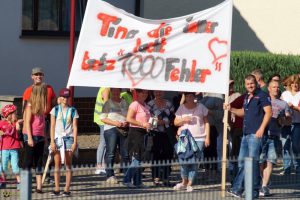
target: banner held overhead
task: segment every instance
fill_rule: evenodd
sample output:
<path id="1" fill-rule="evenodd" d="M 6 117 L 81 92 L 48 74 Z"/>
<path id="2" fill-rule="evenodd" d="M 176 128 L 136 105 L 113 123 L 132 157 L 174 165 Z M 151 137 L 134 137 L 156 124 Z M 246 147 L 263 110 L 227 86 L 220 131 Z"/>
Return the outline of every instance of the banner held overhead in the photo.
<path id="1" fill-rule="evenodd" d="M 139 88 L 153 90 L 204 92 L 220 93 L 227 94 L 228 90 L 230 59 L 232 8 L 232 0 L 227 0 L 216 6 L 203 11 L 176 18 L 159 20 L 151 20 L 137 17 L 113 6 L 101 0 L 89 0 L 87 6 L 69 79 L 68 86 L 108 87 L 123 88 Z"/>

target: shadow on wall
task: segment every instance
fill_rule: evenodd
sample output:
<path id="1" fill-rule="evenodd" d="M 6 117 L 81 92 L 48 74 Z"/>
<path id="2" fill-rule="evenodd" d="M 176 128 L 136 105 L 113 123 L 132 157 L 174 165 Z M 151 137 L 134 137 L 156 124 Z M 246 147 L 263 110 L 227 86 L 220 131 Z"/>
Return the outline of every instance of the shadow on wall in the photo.
<path id="1" fill-rule="evenodd" d="M 152 1 L 145 0 L 141 0 L 140 9 L 140 16 L 145 18 L 152 19 L 163 19 L 177 17 L 182 16 L 212 7 L 224 1 L 219 0 L 183 0 L 179 1 L 169 0 L 150 0 Z M 241 51 L 245 50 L 254 51 L 261 51 L 265 52 L 268 51 L 262 41 L 258 38 L 256 34 L 251 28 L 248 23 L 241 15 L 239 11 L 234 6 L 233 11 L 232 34 L 232 40 L 231 49 L 234 51 Z"/>
<path id="2" fill-rule="evenodd" d="M 234 51 L 242 51 L 246 50 L 251 51 L 257 51 L 268 52 L 267 48 L 265 46 L 262 41 L 258 38 L 256 34 L 251 28 L 248 24 L 248 23 L 241 15 L 239 11 L 234 6 L 233 8 L 233 12 L 232 31 L 232 40 L 231 49 Z"/>

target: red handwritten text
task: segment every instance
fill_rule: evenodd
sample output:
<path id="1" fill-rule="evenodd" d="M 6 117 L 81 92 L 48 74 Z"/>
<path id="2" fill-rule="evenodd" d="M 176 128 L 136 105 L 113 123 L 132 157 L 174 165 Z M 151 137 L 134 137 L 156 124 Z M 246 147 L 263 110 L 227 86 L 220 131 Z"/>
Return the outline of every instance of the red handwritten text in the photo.
<path id="1" fill-rule="evenodd" d="M 118 25 L 122 20 L 122 19 L 115 16 L 113 16 L 103 13 L 99 13 L 97 17 L 98 17 L 98 19 L 102 21 L 102 27 L 101 25 L 100 35 L 104 37 L 106 36 L 110 37 L 114 37 L 116 39 L 131 39 L 135 37 L 135 35 L 140 31 L 138 30 L 128 30 L 128 28 L 121 26 L 115 26 Z"/>
<path id="2" fill-rule="evenodd" d="M 172 27 L 171 26 L 167 26 L 165 23 L 161 23 L 158 28 L 157 28 L 153 30 L 148 32 L 147 35 L 152 38 L 157 38 L 166 36 L 170 35 L 171 31 L 172 31 Z"/>
<path id="3" fill-rule="evenodd" d="M 186 66 L 187 64 L 187 60 L 182 58 L 182 62 L 179 58 L 167 58 L 166 61 L 165 80 L 167 81 L 172 80 L 170 81 L 175 81 L 184 82 L 182 81 L 189 82 L 198 82 L 203 83 L 205 82 L 208 75 L 211 75 L 211 71 L 208 69 L 204 69 L 196 68 L 196 64 L 197 64 L 196 60 L 192 60 L 192 64 L 191 68 L 187 68 Z M 174 64 L 176 63 L 180 64 L 180 61 L 181 63 L 181 67 L 175 67 Z"/>
<path id="4" fill-rule="evenodd" d="M 146 44 L 141 44 L 141 40 L 139 37 L 136 41 L 136 45 L 133 49 L 133 53 L 140 52 L 149 52 L 147 53 L 158 52 L 163 53 L 165 52 L 165 48 L 164 48 L 167 43 L 166 42 L 166 38 L 163 37 L 163 38 L 156 39 L 154 42 L 144 43 Z"/>
<path id="5" fill-rule="evenodd" d="M 99 60 L 94 59 L 90 59 L 88 51 L 85 51 L 82 62 L 81 67 L 81 69 L 85 70 L 102 71 L 110 71 L 115 69 L 115 63 L 117 61 L 112 59 L 108 60 L 106 59 L 107 55 L 107 53 L 105 53 L 101 56 Z"/>

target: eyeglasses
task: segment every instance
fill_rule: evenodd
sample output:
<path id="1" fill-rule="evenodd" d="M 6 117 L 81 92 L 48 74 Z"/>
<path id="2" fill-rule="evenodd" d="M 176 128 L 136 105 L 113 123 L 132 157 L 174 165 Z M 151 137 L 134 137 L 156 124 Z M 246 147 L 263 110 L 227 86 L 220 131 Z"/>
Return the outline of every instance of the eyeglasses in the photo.
<path id="1" fill-rule="evenodd" d="M 38 76 L 43 77 L 45 75 L 41 73 L 36 73 L 38 74 L 33 74 L 34 76 Z"/>

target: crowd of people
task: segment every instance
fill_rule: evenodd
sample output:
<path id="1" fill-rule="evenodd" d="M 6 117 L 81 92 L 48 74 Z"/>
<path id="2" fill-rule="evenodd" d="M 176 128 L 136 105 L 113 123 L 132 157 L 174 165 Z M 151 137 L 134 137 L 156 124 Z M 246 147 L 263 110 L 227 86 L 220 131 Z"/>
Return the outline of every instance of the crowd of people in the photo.
<path id="1" fill-rule="evenodd" d="M 299 160 L 300 148 L 300 93 L 299 89 L 300 81 L 299 75 L 292 75 L 280 81 L 280 75 L 275 74 L 265 83 L 262 70 L 256 70 L 245 77 L 245 91 L 244 95 L 234 91 L 234 80 L 229 81 L 229 101 L 224 104 L 224 95 L 208 93 L 202 93 L 182 92 L 171 101 L 164 98 L 164 92 L 159 90 L 151 91 L 140 89 L 100 88 L 96 98 L 94 117 L 94 121 L 100 128 L 100 141 L 97 151 L 97 164 L 95 174 L 106 174 L 108 184 L 115 184 L 122 182 L 125 187 L 132 188 L 143 188 L 147 187 L 143 182 L 143 168 L 140 164 L 144 161 L 152 162 L 151 171 L 153 185 L 171 187 L 175 190 L 193 191 L 193 184 L 199 170 L 199 162 L 206 157 L 215 157 L 219 162 L 222 158 L 223 130 L 223 118 L 225 110 L 229 111 L 228 128 L 229 132 L 228 136 L 229 156 L 238 158 L 238 165 L 230 162 L 227 169 L 234 175 L 231 187 L 227 191 L 230 195 L 241 198 L 244 190 L 243 180 L 245 175 L 244 164 L 245 157 L 254 157 L 253 181 L 254 185 L 253 196 L 257 197 L 270 195 L 269 182 L 273 167 L 277 163 L 279 155 L 283 156 L 284 175 L 290 175 L 293 169 L 300 174 Z M 55 187 L 51 195 L 58 196 L 71 196 L 70 187 L 72 176 L 72 158 L 77 148 L 77 123 L 79 116 L 77 110 L 73 107 L 68 105 L 68 99 L 71 95 L 71 91 L 66 88 L 61 89 L 57 99 L 52 87 L 43 82 L 44 73 L 41 68 L 33 68 L 32 73 L 33 85 L 26 89 L 23 96 L 23 108 L 22 119 L 17 119 L 16 112 L 17 108 L 13 105 L 7 105 L 2 108 L 2 118 L 0 122 L 1 146 L 1 187 L 5 187 L 5 178 L 9 159 L 18 184 L 20 183 L 18 149 L 23 148 L 25 160 L 22 167 L 27 170 L 35 166 L 36 174 L 36 193 L 42 193 L 43 158 L 50 153 L 54 159 L 54 177 Z M 169 179 L 172 169 L 170 162 L 174 158 L 178 159 L 180 164 L 180 172 L 182 180 L 174 185 Z M 115 174 L 114 165 L 118 159 L 115 152 L 119 149 L 121 170 L 124 175 L 122 180 L 118 180 Z M 63 163 L 66 168 L 66 182 L 63 192 L 60 191 L 60 170 Z M 219 173 L 221 169 L 221 162 L 214 169 Z M 158 165 L 163 162 L 170 164 Z"/>

